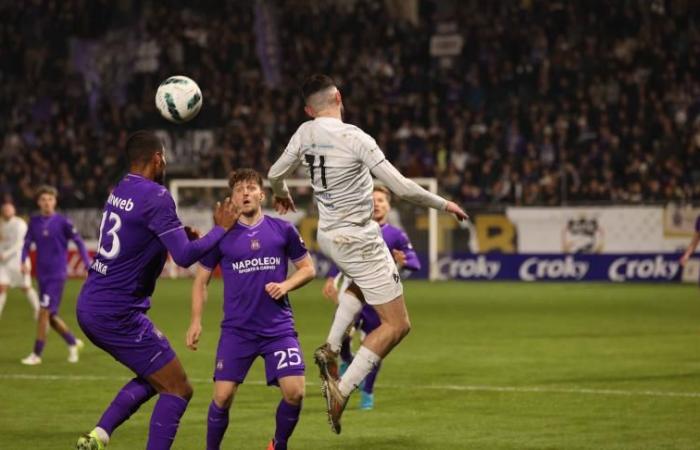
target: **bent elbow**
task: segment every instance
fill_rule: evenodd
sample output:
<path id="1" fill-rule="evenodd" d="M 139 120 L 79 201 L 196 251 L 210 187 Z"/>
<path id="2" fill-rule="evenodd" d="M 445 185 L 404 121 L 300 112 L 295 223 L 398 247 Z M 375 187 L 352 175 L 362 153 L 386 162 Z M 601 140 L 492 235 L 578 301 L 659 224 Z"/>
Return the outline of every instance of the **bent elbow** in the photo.
<path id="1" fill-rule="evenodd" d="M 182 254 L 171 254 L 173 261 L 179 266 L 185 268 L 187 268 L 192 265 L 195 261 L 192 257 L 188 257 L 188 255 Z"/>
<path id="2" fill-rule="evenodd" d="M 269 170 L 267 174 L 268 181 L 272 184 L 278 182 L 280 178 L 280 174 L 276 171 L 274 165 L 269 169 Z"/>
<path id="3" fill-rule="evenodd" d="M 311 266 L 308 271 L 307 277 L 307 281 L 309 281 L 315 278 L 316 276 L 316 271 L 315 267 Z"/>

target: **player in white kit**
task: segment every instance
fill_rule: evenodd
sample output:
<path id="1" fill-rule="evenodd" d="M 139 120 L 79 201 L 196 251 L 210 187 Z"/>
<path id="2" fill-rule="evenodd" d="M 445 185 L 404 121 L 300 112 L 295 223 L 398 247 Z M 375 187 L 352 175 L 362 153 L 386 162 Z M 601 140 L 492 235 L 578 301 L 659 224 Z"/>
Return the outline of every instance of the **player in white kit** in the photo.
<path id="1" fill-rule="evenodd" d="M 410 324 L 404 300 L 401 280 L 392 256 L 384 241 L 378 224 L 373 219 L 373 175 L 398 196 L 415 204 L 453 213 L 460 221 L 469 217 L 458 205 L 429 192 L 402 176 L 384 156 L 374 139 L 357 127 L 342 121 L 343 105 L 341 95 L 332 79 L 324 75 L 314 75 L 307 80 L 302 89 L 306 113 L 314 119 L 301 124 L 281 156 L 270 169 L 268 176 L 274 194 L 276 209 L 283 214 L 296 208 L 284 180 L 302 164 L 308 168 L 319 211 L 319 219 L 317 239 L 322 252 L 331 258 L 340 270 L 355 282 L 350 290 L 355 294 L 357 302 L 340 302 L 327 341 L 313 355 L 320 368 L 329 421 L 334 432 L 340 433 L 340 418 L 350 395 L 366 376 L 409 332 Z M 362 306 L 363 301 L 373 306 L 381 319 L 381 325 L 366 337 L 346 372 L 339 379 L 336 360 L 343 336 Z"/>
<path id="2" fill-rule="evenodd" d="M 6 301 L 8 288 L 20 288 L 25 294 L 28 301 L 33 309 L 35 319 L 39 309 L 39 300 L 36 291 L 32 288 L 30 274 L 21 272 L 21 253 L 25 235 L 27 231 L 27 223 L 16 215 L 15 206 L 11 203 L 7 202 L 2 204 L 0 215 L 0 315 L 1 317 Z"/>

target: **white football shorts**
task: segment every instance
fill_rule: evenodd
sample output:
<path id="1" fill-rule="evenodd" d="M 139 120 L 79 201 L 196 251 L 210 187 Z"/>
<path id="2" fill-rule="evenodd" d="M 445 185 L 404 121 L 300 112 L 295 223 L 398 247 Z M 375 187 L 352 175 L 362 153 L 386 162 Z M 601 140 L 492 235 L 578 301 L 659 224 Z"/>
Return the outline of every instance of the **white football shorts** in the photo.
<path id="1" fill-rule="evenodd" d="M 371 305 L 378 305 L 388 303 L 403 294 L 403 289 L 399 272 L 390 251 L 383 240 L 380 227 L 376 222 L 372 221 L 363 227 L 356 227 L 352 226 L 324 231 L 319 230 L 317 238 L 321 251 L 333 261 L 342 273 L 353 280 L 362 292 L 367 303 Z"/>
<path id="2" fill-rule="evenodd" d="M 0 262 L 0 285 L 5 285 L 14 288 L 27 288 L 31 286 L 31 280 L 30 275 L 21 273 L 19 263 L 13 259 L 9 261 Z"/>

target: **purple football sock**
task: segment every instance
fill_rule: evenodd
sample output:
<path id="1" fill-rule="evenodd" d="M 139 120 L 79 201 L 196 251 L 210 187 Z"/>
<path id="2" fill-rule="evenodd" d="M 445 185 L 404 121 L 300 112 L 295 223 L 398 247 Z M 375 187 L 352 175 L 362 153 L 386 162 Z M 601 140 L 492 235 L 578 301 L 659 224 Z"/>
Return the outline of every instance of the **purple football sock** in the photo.
<path id="1" fill-rule="evenodd" d="M 76 339 L 74 335 L 69 331 L 64 332 L 66 333 L 61 333 L 61 335 L 67 344 L 67 345 L 71 346 L 76 345 Z"/>
<path id="2" fill-rule="evenodd" d="M 45 342 L 44 340 L 35 340 L 35 342 L 33 352 L 35 354 L 40 357 L 42 353 L 44 348 Z"/>
<path id="3" fill-rule="evenodd" d="M 365 378 L 362 386 L 362 390 L 367 393 L 372 394 L 375 382 L 379 371 L 381 366 L 381 363 L 376 365 Z"/>
<path id="4" fill-rule="evenodd" d="M 161 393 L 155 405 L 151 418 L 149 432 L 149 437 L 146 450 L 170 450 L 177 432 L 180 420 L 186 409 L 189 401 L 173 394 Z"/>
<path id="5" fill-rule="evenodd" d="M 298 422 L 301 409 L 301 405 L 296 406 L 288 403 L 282 399 L 279 404 L 276 415 L 275 448 L 277 450 L 287 450 L 287 442 L 291 436 Z"/>
<path id="6" fill-rule="evenodd" d="M 340 356 L 343 362 L 349 363 L 353 360 L 353 355 L 351 349 L 351 337 L 347 335 L 343 339 L 341 345 Z"/>
<path id="7" fill-rule="evenodd" d="M 218 407 L 212 399 L 209 407 L 207 425 L 207 450 L 219 450 L 220 446 L 229 423 L 229 409 Z"/>
<path id="8" fill-rule="evenodd" d="M 103 429 L 110 435 L 119 426 L 138 410 L 140 406 L 154 396 L 156 392 L 154 388 L 145 380 L 140 378 L 134 378 L 127 383 L 119 392 L 103 414 L 97 426 Z"/>

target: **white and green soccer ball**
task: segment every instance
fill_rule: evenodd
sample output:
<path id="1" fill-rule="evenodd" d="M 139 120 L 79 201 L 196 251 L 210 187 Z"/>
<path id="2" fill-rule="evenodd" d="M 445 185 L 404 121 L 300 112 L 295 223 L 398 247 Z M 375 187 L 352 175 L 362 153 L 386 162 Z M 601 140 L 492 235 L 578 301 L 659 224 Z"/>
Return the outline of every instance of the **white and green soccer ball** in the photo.
<path id="1" fill-rule="evenodd" d="M 201 91 L 196 82 L 185 76 L 178 75 L 172 76 L 163 81 L 157 89 L 155 101 L 157 107 L 161 115 L 168 120 L 175 123 L 184 123 L 194 118 L 199 112 L 202 106 L 203 101 Z"/>

